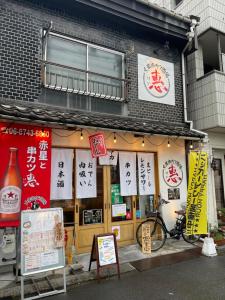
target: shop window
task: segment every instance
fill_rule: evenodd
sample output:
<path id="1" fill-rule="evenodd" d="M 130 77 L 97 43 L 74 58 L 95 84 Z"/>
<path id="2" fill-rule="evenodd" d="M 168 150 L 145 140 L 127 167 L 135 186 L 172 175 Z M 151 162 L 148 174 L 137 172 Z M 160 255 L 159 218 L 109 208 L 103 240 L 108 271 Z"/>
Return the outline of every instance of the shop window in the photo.
<path id="1" fill-rule="evenodd" d="M 120 99 L 124 99 L 124 57 L 122 53 L 103 48 L 90 44 L 64 37 L 52 33 L 48 35 L 46 46 L 47 45 L 45 61 L 45 86 L 51 88 L 58 90 L 66 91 L 103 98 Z"/>
<path id="2" fill-rule="evenodd" d="M 120 193 L 120 180 L 119 165 L 115 166 L 111 166 L 111 205 L 112 217 L 112 221 L 120 221 L 131 220 L 133 219 L 133 215 L 132 196 L 121 196 Z"/>

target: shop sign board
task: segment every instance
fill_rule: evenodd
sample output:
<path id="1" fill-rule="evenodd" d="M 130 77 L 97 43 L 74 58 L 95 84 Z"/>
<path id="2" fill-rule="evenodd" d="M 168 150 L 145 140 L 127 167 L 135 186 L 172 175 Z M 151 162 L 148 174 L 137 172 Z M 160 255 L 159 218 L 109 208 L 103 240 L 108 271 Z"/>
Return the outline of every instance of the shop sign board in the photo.
<path id="1" fill-rule="evenodd" d="M 103 156 L 99 157 L 99 165 L 111 165 L 115 166 L 117 165 L 118 155 L 118 151 L 110 150 L 108 150 L 106 156 Z"/>
<path id="2" fill-rule="evenodd" d="M 138 173 L 139 181 L 138 179 L 139 185 L 139 195 L 147 195 L 154 194 L 155 192 L 155 185 L 154 166 L 154 154 L 152 153 L 138 153 Z"/>
<path id="3" fill-rule="evenodd" d="M 121 194 L 122 196 L 126 196 L 137 195 L 137 189 L 136 168 L 136 152 L 121 152 L 123 151 L 119 152 L 120 175 L 120 182 Z"/>
<path id="4" fill-rule="evenodd" d="M 19 226 L 20 210 L 30 209 L 36 202 L 42 208 L 50 207 L 50 185 L 51 163 L 51 129 L 19 124 L 0 123 L 0 157 L 5 158 L 1 160 L 0 169 L 0 227 L 6 226 L 8 227 L 15 226 Z"/>
<path id="5" fill-rule="evenodd" d="M 175 95 L 174 74 L 174 64 L 170 62 L 139 54 L 138 53 L 138 99 L 142 100 L 160 103 L 168 105 L 175 105 Z"/>
<path id="6" fill-rule="evenodd" d="M 96 158 L 91 157 L 91 152 L 88 150 L 84 150 L 76 149 L 76 196 L 78 199 L 89 198 L 94 198 L 97 196 L 96 181 Z"/>
<path id="7" fill-rule="evenodd" d="M 52 148 L 52 153 L 51 174 L 52 174 L 51 179 L 51 199 L 54 200 L 68 200 L 73 198 L 72 193 L 72 178 L 73 166 L 74 150 L 72 149 L 62 149 L 54 148 L 53 150 Z"/>
<path id="8" fill-rule="evenodd" d="M 148 222 L 143 224 L 142 225 L 142 252 L 145 254 L 151 254 L 151 231 L 150 222 Z"/>
<path id="9" fill-rule="evenodd" d="M 107 150 L 106 147 L 103 133 L 96 133 L 96 134 L 89 136 L 89 140 L 91 152 L 93 158 L 102 157 L 100 156 L 105 156 L 107 154 Z"/>
<path id="10" fill-rule="evenodd" d="M 24 276 L 61 268 L 65 267 L 64 240 L 63 213 L 62 208 L 49 208 L 51 209 L 28 210 L 22 211 L 21 216 L 21 274 Z"/>
<path id="11" fill-rule="evenodd" d="M 190 235 L 195 234 L 207 234 L 207 196 L 208 174 L 208 154 L 202 151 L 198 152 L 190 151 L 189 175 L 188 194 L 187 200 L 186 215 L 186 234 Z"/>

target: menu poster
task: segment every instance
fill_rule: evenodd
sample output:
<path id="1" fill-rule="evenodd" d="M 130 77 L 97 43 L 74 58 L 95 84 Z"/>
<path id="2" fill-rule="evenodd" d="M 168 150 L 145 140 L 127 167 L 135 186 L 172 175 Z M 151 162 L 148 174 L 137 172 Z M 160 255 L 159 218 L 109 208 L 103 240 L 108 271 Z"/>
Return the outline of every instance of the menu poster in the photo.
<path id="1" fill-rule="evenodd" d="M 112 205 L 112 217 L 119 217 L 126 216 L 126 204 L 114 204 L 116 205 Z"/>
<path id="2" fill-rule="evenodd" d="M 64 230 L 63 225 L 63 213 L 62 208 L 50 208 L 52 209 L 32 210 L 22 211 L 21 222 L 21 271 L 22 275 L 28 275 L 50 270 L 56 269 L 64 266 L 65 261 L 64 250 L 64 243 L 60 243 L 59 239 L 64 240 L 63 234 Z"/>
<path id="3" fill-rule="evenodd" d="M 99 265 L 102 266 L 113 264 L 117 262 L 116 255 L 114 239 L 114 236 L 112 235 L 107 235 L 105 236 L 101 236 L 97 237 L 97 242 L 99 258 Z"/>

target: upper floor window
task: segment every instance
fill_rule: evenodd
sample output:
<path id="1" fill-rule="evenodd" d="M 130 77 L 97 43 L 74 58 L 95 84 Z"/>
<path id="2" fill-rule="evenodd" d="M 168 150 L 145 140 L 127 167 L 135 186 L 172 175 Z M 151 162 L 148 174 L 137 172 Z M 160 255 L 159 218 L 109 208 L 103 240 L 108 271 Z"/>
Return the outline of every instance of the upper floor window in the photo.
<path id="1" fill-rule="evenodd" d="M 64 37 L 54 33 L 48 34 L 45 56 L 45 79 L 44 83 L 46 87 L 92 96 L 103 98 L 109 98 L 119 100 L 123 100 L 125 97 L 126 82 L 124 76 L 124 56 L 122 53 L 100 47 L 90 44 Z"/>

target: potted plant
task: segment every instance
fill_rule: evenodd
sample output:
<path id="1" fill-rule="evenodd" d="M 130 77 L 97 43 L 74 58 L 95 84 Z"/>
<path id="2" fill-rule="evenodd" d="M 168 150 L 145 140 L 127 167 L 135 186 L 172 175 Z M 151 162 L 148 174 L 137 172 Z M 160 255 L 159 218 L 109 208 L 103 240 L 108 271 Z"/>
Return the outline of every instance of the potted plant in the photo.
<path id="1" fill-rule="evenodd" d="M 218 246 L 225 245 L 225 238 L 224 234 L 222 230 L 218 228 L 214 228 L 214 229 L 210 231 L 210 236 L 214 239 L 214 243 Z"/>

